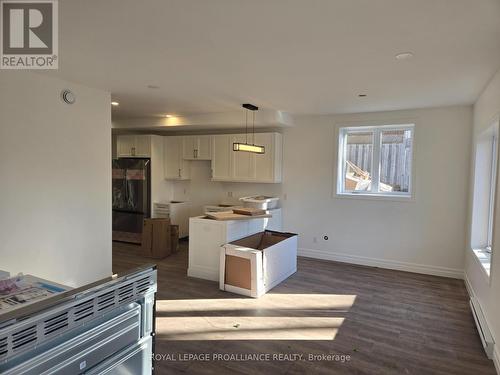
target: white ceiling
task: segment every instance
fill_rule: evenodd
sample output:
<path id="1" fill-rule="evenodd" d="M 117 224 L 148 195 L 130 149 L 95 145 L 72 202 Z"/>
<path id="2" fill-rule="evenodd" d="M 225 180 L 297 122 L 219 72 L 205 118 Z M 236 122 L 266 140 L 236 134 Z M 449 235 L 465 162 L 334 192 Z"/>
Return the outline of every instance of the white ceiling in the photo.
<path id="1" fill-rule="evenodd" d="M 152 116 L 166 113 L 187 114 L 233 111 L 243 102 L 250 102 L 263 107 L 295 113 L 339 113 L 373 111 L 473 103 L 484 86 L 500 65 L 500 0 L 196 0 L 60 0 L 60 70 L 50 74 L 110 91 L 120 105 L 114 112 L 115 116 Z M 406 51 L 414 51 L 415 58 L 398 62 L 393 56 Z M 160 89 L 148 89 L 146 85 L 158 85 Z M 359 93 L 369 94 L 366 98 L 357 98 Z"/>

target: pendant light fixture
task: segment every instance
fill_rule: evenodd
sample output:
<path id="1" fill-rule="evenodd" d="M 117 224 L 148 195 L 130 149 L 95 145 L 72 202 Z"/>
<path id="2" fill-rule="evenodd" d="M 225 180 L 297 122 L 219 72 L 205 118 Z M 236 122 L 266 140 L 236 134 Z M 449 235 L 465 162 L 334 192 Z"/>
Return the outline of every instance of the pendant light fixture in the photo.
<path id="1" fill-rule="evenodd" d="M 246 103 L 248 104 L 242 104 L 242 106 L 245 110 L 245 123 L 246 127 L 245 136 L 245 143 L 237 142 L 233 143 L 233 151 L 237 151 L 248 152 L 259 154 L 265 154 L 265 147 L 263 146 L 255 145 L 255 113 L 258 109 L 258 107 L 254 105 Z M 248 111 L 252 111 L 252 143 L 248 143 Z"/>

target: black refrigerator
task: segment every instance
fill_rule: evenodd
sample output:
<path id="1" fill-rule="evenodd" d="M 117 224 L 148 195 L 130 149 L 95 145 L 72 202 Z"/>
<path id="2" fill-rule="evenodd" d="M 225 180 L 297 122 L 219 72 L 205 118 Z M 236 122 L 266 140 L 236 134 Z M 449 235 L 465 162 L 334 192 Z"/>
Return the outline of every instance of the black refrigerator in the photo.
<path id="1" fill-rule="evenodd" d="M 112 218 L 113 240 L 134 243 L 141 243 L 142 237 L 143 219 L 151 217 L 151 200 L 150 167 L 151 161 L 147 158 L 120 158 L 112 160 Z"/>

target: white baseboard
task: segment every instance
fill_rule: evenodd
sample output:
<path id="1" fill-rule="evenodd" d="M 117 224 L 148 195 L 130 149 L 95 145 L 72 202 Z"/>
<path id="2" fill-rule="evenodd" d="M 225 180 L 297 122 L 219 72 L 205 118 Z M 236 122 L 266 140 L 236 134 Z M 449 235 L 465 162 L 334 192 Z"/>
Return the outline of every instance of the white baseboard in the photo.
<path id="1" fill-rule="evenodd" d="M 500 374 L 500 355 L 499 346 L 495 344 L 495 349 L 494 353 L 493 360 L 496 370 L 497 374 Z"/>
<path id="2" fill-rule="evenodd" d="M 380 259 L 358 256 L 341 253 L 329 252 L 325 251 L 300 248 L 297 255 L 305 257 L 335 261 L 360 265 L 376 267 L 425 274 L 452 278 L 463 279 L 464 277 L 464 271 L 461 269 L 457 269 L 438 266 L 425 265 L 412 263 Z"/>
<path id="3" fill-rule="evenodd" d="M 473 290 L 469 280 L 466 272 L 464 270 L 464 284 L 465 282 L 466 289 L 469 295 L 469 297 L 471 297 L 475 296 L 475 294 Z"/>
<path id="4" fill-rule="evenodd" d="M 492 338 L 495 340 L 495 344 L 494 348 L 493 357 L 492 359 L 497 373 L 498 374 L 500 375 L 500 345 L 497 345 L 497 343 L 495 337 Z M 466 287 L 468 293 L 471 298 L 475 298 L 477 299 L 476 295 L 468 277 L 467 272 L 464 272 L 464 279 Z M 488 317 L 485 317 L 487 321 L 488 321 Z M 484 311 L 483 309 L 483 313 L 484 315 Z M 488 325 L 489 327 L 489 323 L 487 323 Z"/>
<path id="5" fill-rule="evenodd" d="M 197 266 L 189 266 L 187 273 L 188 276 L 191 277 L 214 281 L 219 281 L 219 273 L 217 269 L 207 268 L 209 267 Z"/>

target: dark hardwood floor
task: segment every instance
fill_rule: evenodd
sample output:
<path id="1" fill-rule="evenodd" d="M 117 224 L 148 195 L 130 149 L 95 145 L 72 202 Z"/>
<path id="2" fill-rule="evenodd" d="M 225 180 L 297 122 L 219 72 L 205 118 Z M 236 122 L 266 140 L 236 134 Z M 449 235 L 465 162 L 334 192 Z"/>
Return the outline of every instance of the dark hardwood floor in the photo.
<path id="1" fill-rule="evenodd" d="M 218 283 L 187 277 L 187 243 L 182 241 L 179 253 L 157 262 L 158 267 L 157 322 L 156 350 L 158 374 L 269 374 L 438 374 L 469 375 L 496 374 L 493 363 L 486 358 L 469 309 L 467 293 L 463 281 L 445 278 L 303 258 L 299 258 L 297 273 L 259 299 L 252 299 L 218 290 Z M 121 272 L 152 260 L 138 256 L 139 246 L 118 243 L 113 244 L 113 272 Z M 331 358 L 309 357 L 322 354 L 339 355 Z M 188 355 L 197 355 L 196 359 L 188 360 Z M 228 360 L 224 355 L 240 356 Z M 260 354 L 260 357 L 247 358 L 253 354 Z M 203 354 L 208 354 L 210 360 L 204 360 Z"/>

